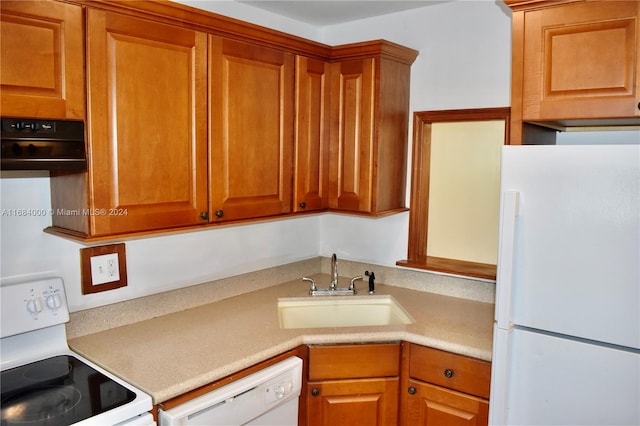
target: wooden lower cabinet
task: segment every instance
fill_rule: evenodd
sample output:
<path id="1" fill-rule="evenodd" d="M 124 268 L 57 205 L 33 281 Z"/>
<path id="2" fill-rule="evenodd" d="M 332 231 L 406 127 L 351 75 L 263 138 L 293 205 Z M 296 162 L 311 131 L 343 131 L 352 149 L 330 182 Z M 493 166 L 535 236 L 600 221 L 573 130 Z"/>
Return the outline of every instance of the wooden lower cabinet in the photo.
<path id="1" fill-rule="evenodd" d="M 399 378 L 373 378 L 371 379 L 331 380 L 308 383 L 308 392 L 311 396 L 308 400 L 307 408 L 308 418 L 308 425 L 335 426 L 339 425 L 352 426 L 384 426 L 397 424 L 397 406 L 399 382 Z"/>
<path id="2" fill-rule="evenodd" d="M 423 425 L 427 426 L 446 425 L 458 425 L 479 426 L 488 424 L 488 409 L 489 405 L 487 400 L 420 381 L 409 379 L 408 396 L 406 400 L 406 414 L 403 418 L 402 425 Z"/>
<path id="3" fill-rule="evenodd" d="M 488 421 L 491 363 L 484 361 L 406 342 L 398 343 L 382 343 L 308 346 L 308 377 L 301 396 L 301 411 L 306 410 L 307 426 L 363 425 L 442 426 L 486 426 Z"/>
<path id="4" fill-rule="evenodd" d="M 307 426 L 333 426 L 338 425 L 359 426 L 388 426 L 397 425 L 400 372 L 400 343 L 393 343 L 341 345 L 321 345 L 309 347 L 308 378 L 306 393 L 301 398 L 306 398 Z"/>
<path id="5" fill-rule="evenodd" d="M 475 426 L 486 426 L 488 422 L 489 399 L 491 364 L 485 361 L 404 342 L 403 347 L 403 371 L 400 400 L 400 424 L 404 426 L 426 425 L 431 426 L 454 426 L 458 425 Z"/>

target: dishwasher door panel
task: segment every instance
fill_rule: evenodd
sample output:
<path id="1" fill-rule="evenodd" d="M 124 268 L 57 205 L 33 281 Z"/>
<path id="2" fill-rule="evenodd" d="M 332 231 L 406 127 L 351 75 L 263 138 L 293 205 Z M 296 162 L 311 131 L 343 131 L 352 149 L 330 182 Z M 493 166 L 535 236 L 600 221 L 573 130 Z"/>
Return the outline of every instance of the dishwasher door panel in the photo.
<path id="1" fill-rule="evenodd" d="M 270 425 L 295 426 L 298 422 L 298 403 L 302 379 L 302 360 L 296 357 L 292 357 L 287 359 L 171 409 L 166 411 L 160 409 L 158 417 L 160 426 L 179 426 L 252 425 Z"/>

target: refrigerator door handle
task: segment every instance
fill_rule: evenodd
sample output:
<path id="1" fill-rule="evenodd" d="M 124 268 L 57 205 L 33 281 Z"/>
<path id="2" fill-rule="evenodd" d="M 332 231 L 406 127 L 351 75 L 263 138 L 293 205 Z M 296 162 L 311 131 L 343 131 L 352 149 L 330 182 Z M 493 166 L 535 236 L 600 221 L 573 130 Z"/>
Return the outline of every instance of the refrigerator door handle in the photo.
<path id="1" fill-rule="evenodd" d="M 495 319 L 498 328 L 507 329 L 511 326 L 511 317 L 514 253 L 516 230 L 516 219 L 519 214 L 519 203 L 520 193 L 516 191 L 505 191 L 502 198 L 500 232 L 500 243 L 498 256 Z"/>

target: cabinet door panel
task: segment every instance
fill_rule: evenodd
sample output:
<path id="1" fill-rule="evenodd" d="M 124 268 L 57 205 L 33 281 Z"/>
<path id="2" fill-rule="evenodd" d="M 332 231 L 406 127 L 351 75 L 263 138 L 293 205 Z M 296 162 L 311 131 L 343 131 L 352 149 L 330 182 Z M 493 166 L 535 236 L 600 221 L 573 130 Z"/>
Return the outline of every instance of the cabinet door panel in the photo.
<path id="1" fill-rule="evenodd" d="M 398 378 L 381 378 L 379 379 L 344 380 L 316 382 L 308 382 L 309 393 L 308 400 L 308 425 L 313 426 L 317 425 L 328 426 L 389 426 L 397 424 Z M 318 396 L 311 396 L 314 389 L 318 392 Z"/>
<path id="2" fill-rule="evenodd" d="M 640 3 L 636 1 L 612 1 L 608 2 L 591 2 L 551 7 L 526 13 L 524 43 L 523 120 L 533 120 L 575 119 L 640 116 L 638 105 L 640 98 L 640 55 L 637 45 Z"/>
<path id="3" fill-rule="evenodd" d="M 423 425 L 428 426 L 486 426 L 488 422 L 488 401 L 472 396 L 414 380 L 409 380 L 409 386 L 415 388 L 415 393 L 407 396 L 406 414 L 404 418 L 404 425 L 409 426 Z"/>
<path id="4" fill-rule="evenodd" d="M 326 62 L 315 60 L 299 55 L 296 59 L 296 114 L 295 123 L 296 139 L 295 143 L 294 190 L 294 212 L 323 209 L 328 206 L 328 161 L 329 113 L 330 65 Z"/>
<path id="5" fill-rule="evenodd" d="M 211 119 L 210 123 L 211 171 L 211 212 L 222 212 L 211 220 L 230 220 L 275 215 L 290 212 L 291 192 L 293 137 L 293 103 L 294 63 L 292 54 L 210 36 L 210 97 Z"/>
<path id="6" fill-rule="evenodd" d="M 332 64 L 332 111 L 334 115 L 332 119 L 331 158 L 335 160 L 331 168 L 330 181 L 331 189 L 330 207 L 346 210 L 366 212 L 371 211 L 371 191 L 373 179 L 373 173 L 374 115 L 375 59 L 366 59 Z"/>
<path id="7" fill-rule="evenodd" d="M 88 49 L 89 113 L 92 211 L 107 213 L 93 216 L 92 234 L 97 235 L 190 225 L 200 223 L 199 214 L 207 209 L 206 102 L 206 34 L 159 24 L 103 11 L 88 10 Z M 127 212 L 122 215 L 110 215 L 111 208 Z"/>
<path id="8" fill-rule="evenodd" d="M 78 6 L 50 1 L 1 1 L 0 23 L 1 55 L 0 60 L 1 108 L 3 116 L 13 116 L 51 118 L 68 118 L 85 119 L 84 60 L 82 9 Z"/>

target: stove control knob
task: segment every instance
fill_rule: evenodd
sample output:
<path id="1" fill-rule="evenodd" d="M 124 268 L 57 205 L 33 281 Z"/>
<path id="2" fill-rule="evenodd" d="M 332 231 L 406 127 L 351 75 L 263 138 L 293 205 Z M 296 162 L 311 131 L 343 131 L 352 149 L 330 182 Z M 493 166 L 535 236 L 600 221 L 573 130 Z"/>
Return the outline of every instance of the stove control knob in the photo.
<path id="1" fill-rule="evenodd" d="M 28 312 L 32 314 L 37 314 L 42 311 L 43 307 L 42 299 L 40 297 L 36 297 L 27 301 L 26 307 Z"/>
<path id="2" fill-rule="evenodd" d="M 58 294 L 55 294 L 47 296 L 46 301 L 46 305 L 50 310 L 55 311 L 61 306 L 61 300 L 59 295 Z"/>

